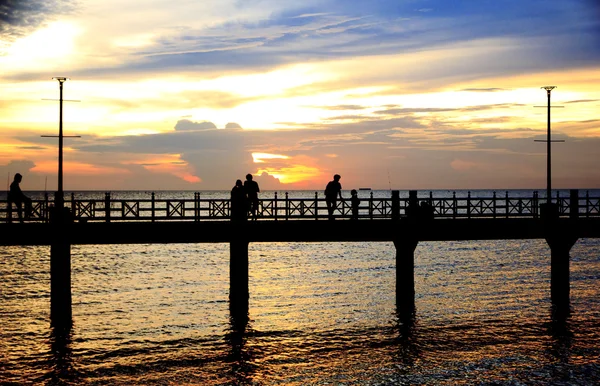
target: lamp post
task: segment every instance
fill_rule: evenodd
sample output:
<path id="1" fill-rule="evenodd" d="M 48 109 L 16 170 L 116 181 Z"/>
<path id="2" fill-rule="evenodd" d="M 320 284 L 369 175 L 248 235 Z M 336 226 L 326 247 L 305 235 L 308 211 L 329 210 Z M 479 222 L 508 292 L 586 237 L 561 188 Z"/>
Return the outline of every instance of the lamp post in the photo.
<path id="1" fill-rule="evenodd" d="M 546 86 L 541 87 L 547 91 L 547 153 L 547 202 L 551 203 L 552 200 L 551 195 L 551 117 L 551 91 L 557 86 Z"/>
<path id="2" fill-rule="evenodd" d="M 551 184 L 551 142 L 564 142 L 564 140 L 551 140 L 551 107 L 564 107 L 562 106 L 551 106 L 551 91 L 557 87 L 555 86 L 544 86 L 540 88 L 547 90 L 547 140 L 534 140 L 537 142 L 547 142 L 547 189 L 546 196 L 548 206 L 552 203 L 552 199 L 551 195 L 552 191 Z M 546 107 L 544 106 L 534 106 L 537 107 Z"/>
<path id="3" fill-rule="evenodd" d="M 58 139 L 59 143 L 58 148 L 59 155 L 58 156 L 58 176 L 57 203 L 56 203 L 61 209 L 64 205 L 63 178 L 63 84 L 69 78 L 63 77 L 56 77 L 52 78 L 59 82 L 60 97 L 59 102 L 59 132 Z"/>
<path id="4" fill-rule="evenodd" d="M 44 137 L 58 137 L 58 187 L 55 196 L 55 207 L 58 213 L 62 213 L 62 209 L 64 208 L 63 174 L 63 138 L 65 137 L 63 134 L 63 84 L 70 78 L 64 77 L 53 77 L 52 79 L 59 81 L 59 132 L 58 136 L 41 135 Z M 74 137 L 78 138 L 81 136 L 66 136 L 69 137 Z M 69 100 L 74 101 L 78 102 L 78 100 Z"/>

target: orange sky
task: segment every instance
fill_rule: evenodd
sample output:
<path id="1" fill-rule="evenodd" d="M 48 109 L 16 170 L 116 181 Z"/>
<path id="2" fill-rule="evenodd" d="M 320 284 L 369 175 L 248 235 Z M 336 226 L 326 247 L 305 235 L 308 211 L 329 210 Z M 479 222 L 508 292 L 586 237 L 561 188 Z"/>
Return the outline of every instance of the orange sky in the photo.
<path id="1" fill-rule="evenodd" d="M 208 2 L 171 7 L 163 0 L 137 7 L 134 0 L 115 15 L 113 0 L 101 3 L 85 0 L 58 14 L 28 8 L 33 24 L 12 20 L 0 33 L 0 81 L 4 92 L 0 105 L 0 169 L 9 176 L 21 172 L 24 190 L 56 189 L 57 140 L 40 136 L 57 134 L 58 102 L 58 86 L 53 76 L 71 77 L 64 85 L 65 98 L 81 101 L 64 103 L 64 134 L 82 137 L 65 139 L 65 190 L 178 189 L 196 190 L 229 189 L 236 180 L 251 172 L 264 189 L 321 189 L 335 172 L 341 174 L 344 189 L 362 187 L 408 189 L 545 188 L 546 148 L 533 140 L 546 138 L 546 108 L 546 93 L 540 86 L 558 85 L 552 93 L 553 104 L 564 106 L 552 110 L 553 136 L 567 141 L 553 145 L 554 188 L 600 188 L 600 124 L 597 115 L 600 99 L 600 55 L 595 32 L 600 31 L 587 2 L 549 1 L 547 9 L 532 17 L 526 5 L 508 0 L 501 11 L 482 6 L 456 10 L 439 1 L 429 1 L 426 8 L 388 2 L 361 3 L 317 2 L 303 5 L 286 1 L 240 7 L 235 1 Z M 563 24 L 559 29 L 546 26 L 560 16 Z"/>

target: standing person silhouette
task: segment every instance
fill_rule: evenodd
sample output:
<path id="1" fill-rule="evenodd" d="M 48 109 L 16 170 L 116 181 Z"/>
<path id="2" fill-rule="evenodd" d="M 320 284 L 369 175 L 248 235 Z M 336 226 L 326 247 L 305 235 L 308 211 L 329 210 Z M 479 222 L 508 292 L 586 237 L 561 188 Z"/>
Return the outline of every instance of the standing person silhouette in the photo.
<path id="1" fill-rule="evenodd" d="M 22 180 L 22 176 L 20 173 L 16 173 L 13 181 L 10 186 L 10 189 L 8 195 L 8 203 L 10 208 L 13 202 L 17 208 L 18 217 L 20 222 L 23 222 L 22 205 L 25 204 L 25 218 L 29 218 L 31 211 L 31 199 L 22 192 L 19 184 Z"/>
<path id="2" fill-rule="evenodd" d="M 325 196 L 327 208 L 328 210 L 329 220 L 334 220 L 333 213 L 336 207 L 337 202 L 337 198 L 339 195 L 340 200 L 343 201 L 343 196 L 342 198 L 341 191 L 342 187 L 339 181 L 342 177 L 336 173 L 333 177 L 333 181 L 330 181 L 327 185 L 325 191 Z"/>
<path id="3" fill-rule="evenodd" d="M 246 220 L 247 216 L 247 199 L 245 191 L 241 180 L 237 179 L 235 185 L 231 191 L 231 220 L 235 221 Z"/>
<path id="4" fill-rule="evenodd" d="M 244 181 L 244 189 L 246 193 L 248 201 L 249 207 L 253 220 L 256 220 L 256 214 L 258 207 L 258 194 L 260 190 L 258 183 L 255 181 L 253 181 L 253 176 L 250 174 L 246 174 L 246 181 Z"/>

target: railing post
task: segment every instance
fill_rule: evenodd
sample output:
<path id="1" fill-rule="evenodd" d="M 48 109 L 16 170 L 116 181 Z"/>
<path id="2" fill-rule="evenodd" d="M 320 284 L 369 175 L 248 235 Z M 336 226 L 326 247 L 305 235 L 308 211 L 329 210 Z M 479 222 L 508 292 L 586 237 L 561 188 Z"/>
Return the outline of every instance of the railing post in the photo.
<path id="1" fill-rule="evenodd" d="M 196 192 L 195 195 L 195 203 L 194 201 L 195 209 L 195 221 L 200 221 L 200 192 Z"/>
<path id="2" fill-rule="evenodd" d="M 539 217 L 538 214 L 538 192 L 536 191 L 533 192 L 532 205 L 532 211 L 533 217 L 537 219 Z"/>
<path id="3" fill-rule="evenodd" d="M 505 194 L 505 205 L 506 203 L 505 209 L 505 213 L 507 219 L 509 216 L 509 202 L 508 191 L 506 191 Z"/>
<path id="4" fill-rule="evenodd" d="M 571 219 L 577 219 L 579 216 L 579 201 L 578 190 L 576 189 L 571 189 L 570 192 L 570 204 L 569 202 L 570 213 L 569 215 Z"/>
<path id="5" fill-rule="evenodd" d="M 429 193 L 429 202 L 428 202 L 430 210 L 431 210 L 431 213 L 432 219 L 435 215 L 435 209 L 433 203 L 433 194 L 431 190 Z"/>
<path id="6" fill-rule="evenodd" d="M 496 218 L 497 212 L 496 194 L 495 190 L 493 193 L 493 218 Z"/>
<path id="7" fill-rule="evenodd" d="M 155 192 L 152 192 L 151 195 L 151 221 L 154 222 L 155 222 Z"/>
<path id="8" fill-rule="evenodd" d="M 467 200 L 467 217 L 470 218 L 471 216 L 471 193 L 472 192 L 468 191 Z"/>
<path id="9" fill-rule="evenodd" d="M 391 214 L 392 221 L 393 220 L 399 220 L 400 218 L 400 206 L 399 191 L 397 190 L 393 190 L 392 193 Z"/>
<path id="10" fill-rule="evenodd" d="M 454 190 L 453 195 L 453 219 L 455 219 L 457 215 L 457 204 L 456 193 Z"/>
<path id="11" fill-rule="evenodd" d="M 369 214 L 371 221 L 373 218 L 373 193 L 371 190 L 370 194 L 369 203 Z"/>
<path id="12" fill-rule="evenodd" d="M 315 191 L 315 202 L 314 200 L 315 206 L 315 220 L 318 220 L 318 192 Z"/>
<path id="13" fill-rule="evenodd" d="M 7 219 L 6 217 L 7 223 L 12 223 L 12 203 L 8 197 L 7 195 Z"/>
<path id="14" fill-rule="evenodd" d="M 46 192 L 44 192 L 44 218 L 46 223 L 50 221 L 49 214 L 49 204 L 48 193 Z"/>
<path id="15" fill-rule="evenodd" d="M 111 220 L 111 201 L 110 192 L 106 192 L 105 195 L 105 220 L 106 222 L 110 222 Z"/>
<path id="16" fill-rule="evenodd" d="M 278 193 L 276 192 L 274 192 L 274 206 L 273 208 L 274 218 L 276 222 L 278 219 Z"/>
<path id="17" fill-rule="evenodd" d="M 289 201 L 288 192 L 286 192 L 285 195 L 285 219 L 288 220 L 289 216 Z"/>

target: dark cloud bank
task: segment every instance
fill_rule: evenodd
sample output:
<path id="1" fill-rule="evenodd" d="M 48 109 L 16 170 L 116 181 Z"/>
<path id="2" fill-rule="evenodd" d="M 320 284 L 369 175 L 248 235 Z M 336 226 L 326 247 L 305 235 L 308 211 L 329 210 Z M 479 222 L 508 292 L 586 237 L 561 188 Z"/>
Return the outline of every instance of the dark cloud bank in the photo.
<path id="1" fill-rule="evenodd" d="M 59 15 L 71 12 L 75 9 L 76 4 L 76 0 L 0 0 L 0 40 L 4 40 L 9 42 L 30 32 L 46 22 L 53 19 Z"/>

